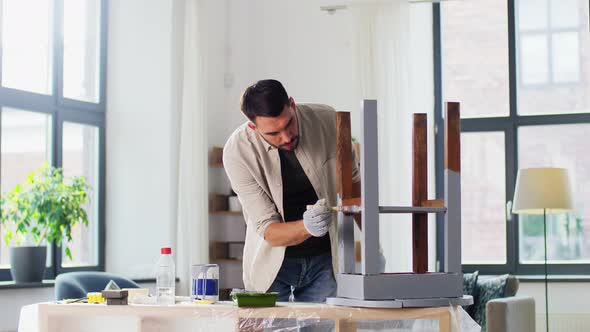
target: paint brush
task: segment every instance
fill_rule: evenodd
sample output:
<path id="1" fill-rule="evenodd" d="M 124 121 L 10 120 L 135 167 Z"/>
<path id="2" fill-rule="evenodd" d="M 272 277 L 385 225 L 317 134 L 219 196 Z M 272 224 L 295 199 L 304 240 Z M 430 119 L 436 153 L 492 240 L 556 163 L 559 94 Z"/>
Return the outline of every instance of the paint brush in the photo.
<path id="1" fill-rule="evenodd" d="M 352 205 L 348 206 L 338 206 L 328 207 L 333 211 L 347 213 L 352 213 L 352 214 L 361 212 L 361 207 L 357 205 Z M 317 205 L 307 205 L 306 207 L 308 210 L 313 208 Z"/>

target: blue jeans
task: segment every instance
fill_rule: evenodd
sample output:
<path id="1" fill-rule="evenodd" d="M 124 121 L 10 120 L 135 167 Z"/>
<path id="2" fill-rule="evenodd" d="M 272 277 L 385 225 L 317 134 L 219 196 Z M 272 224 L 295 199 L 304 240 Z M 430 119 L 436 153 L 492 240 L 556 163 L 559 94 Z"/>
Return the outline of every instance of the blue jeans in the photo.
<path id="1" fill-rule="evenodd" d="M 331 254 L 324 254 L 324 255 L 305 257 L 285 257 L 277 276 L 274 281 L 269 290 L 270 291 L 279 293 L 277 300 L 286 302 L 290 300 L 291 294 L 294 301 L 301 302 L 310 302 L 321 303 L 325 302 L 326 297 L 331 297 L 336 295 L 336 282 L 333 275 L 332 260 Z"/>

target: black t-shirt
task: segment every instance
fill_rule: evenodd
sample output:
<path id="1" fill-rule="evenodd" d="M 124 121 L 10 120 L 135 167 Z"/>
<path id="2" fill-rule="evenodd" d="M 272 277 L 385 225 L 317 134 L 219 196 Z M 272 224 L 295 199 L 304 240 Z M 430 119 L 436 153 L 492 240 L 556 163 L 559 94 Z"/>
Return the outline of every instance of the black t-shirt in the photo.
<path id="1" fill-rule="evenodd" d="M 301 166 L 293 151 L 279 150 L 283 190 L 283 209 L 285 222 L 295 221 L 303 219 L 303 214 L 306 210 L 306 206 L 315 204 L 318 198 L 313 187 Z M 330 239 L 329 234 L 327 233 L 322 237 L 311 237 L 297 245 L 286 247 L 285 257 L 298 257 L 315 256 L 331 252 Z"/>

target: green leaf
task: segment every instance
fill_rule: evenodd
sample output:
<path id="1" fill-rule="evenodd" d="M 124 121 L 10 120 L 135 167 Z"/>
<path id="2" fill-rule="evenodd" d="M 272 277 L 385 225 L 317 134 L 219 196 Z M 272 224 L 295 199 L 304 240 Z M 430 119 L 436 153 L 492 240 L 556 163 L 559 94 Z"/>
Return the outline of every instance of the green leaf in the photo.
<path id="1" fill-rule="evenodd" d="M 65 249 L 65 253 L 67 257 L 68 257 L 70 261 L 72 261 L 72 257 L 71 252 L 69 248 L 70 247 L 66 247 Z"/>
<path id="2" fill-rule="evenodd" d="M 11 230 L 7 230 L 5 234 L 5 240 L 6 246 L 9 246 L 10 239 L 11 241 L 13 237 L 13 234 Z"/>

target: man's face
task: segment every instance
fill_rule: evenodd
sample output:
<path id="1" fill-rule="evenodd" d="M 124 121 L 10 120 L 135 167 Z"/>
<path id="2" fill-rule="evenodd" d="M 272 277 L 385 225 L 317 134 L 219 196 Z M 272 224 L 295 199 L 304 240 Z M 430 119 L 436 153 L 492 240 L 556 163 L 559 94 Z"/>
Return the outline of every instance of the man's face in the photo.
<path id="1" fill-rule="evenodd" d="M 271 145 L 280 149 L 291 151 L 295 150 L 299 142 L 298 126 L 297 122 L 296 109 L 294 101 L 291 97 L 289 101 L 289 106 L 285 106 L 281 114 L 277 117 L 267 117 L 259 116 L 255 118 L 255 123 L 250 123 L 249 127 L 255 130 Z"/>

